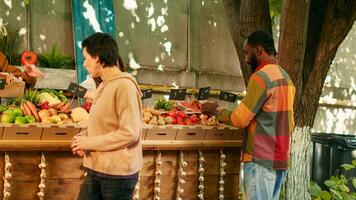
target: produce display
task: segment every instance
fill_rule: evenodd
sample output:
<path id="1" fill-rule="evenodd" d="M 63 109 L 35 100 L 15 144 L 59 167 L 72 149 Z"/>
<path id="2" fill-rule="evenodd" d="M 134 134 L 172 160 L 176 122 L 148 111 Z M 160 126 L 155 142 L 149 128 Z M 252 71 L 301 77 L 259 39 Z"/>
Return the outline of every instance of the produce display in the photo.
<path id="1" fill-rule="evenodd" d="M 201 104 L 198 100 L 188 101 L 170 101 L 166 100 L 162 97 L 158 97 L 156 101 L 154 108 L 144 108 L 143 113 L 143 119 L 144 123 L 151 125 L 202 125 L 215 126 L 219 125 L 217 121 L 215 116 L 210 116 L 201 114 Z"/>
<path id="2" fill-rule="evenodd" d="M 61 92 L 49 89 L 41 90 L 26 90 L 22 97 L 14 98 L 11 102 L 6 105 L 0 105 L 0 120 L 3 131 L 2 140 L 14 140 L 19 139 L 30 140 L 68 140 L 81 131 L 87 128 L 89 115 L 92 104 L 91 102 L 85 102 L 77 107 L 72 106 L 73 99 L 69 99 Z M 216 120 L 216 116 L 209 116 L 201 113 L 201 104 L 204 102 L 195 100 L 189 101 L 175 101 L 167 100 L 162 97 L 158 97 L 152 107 L 143 108 L 142 119 L 144 126 L 142 126 L 142 139 L 145 140 L 234 140 L 241 140 L 241 135 L 240 130 L 225 124 L 221 124 Z M 28 134 L 16 134 L 25 132 Z"/>
<path id="3" fill-rule="evenodd" d="M 88 120 L 88 111 L 81 107 L 76 108 L 72 110 L 71 105 L 72 101 L 68 100 L 66 96 L 61 92 L 49 89 L 45 89 L 40 91 L 32 90 L 26 90 L 24 96 L 16 98 L 8 105 L 0 105 L 1 122 L 7 123 L 22 124 L 33 123 L 37 122 L 46 123 L 61 124 L 77 122 L 83 120 Z M 91 109 L 88 106 L 87 109 Z"/>

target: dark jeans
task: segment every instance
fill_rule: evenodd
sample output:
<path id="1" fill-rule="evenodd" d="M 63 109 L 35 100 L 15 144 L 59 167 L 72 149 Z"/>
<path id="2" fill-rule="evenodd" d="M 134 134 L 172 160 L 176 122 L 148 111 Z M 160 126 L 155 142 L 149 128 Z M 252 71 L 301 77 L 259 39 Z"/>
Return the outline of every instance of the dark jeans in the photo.
<path id="1" fill-rule="evenodd" d="M 132 200 L 133 193 L 135 186 L 138 180 L 134 178 L 128 179 L 115 179 L 99 177 L 94 175 L 87 174 L 81 186 L 80 192 L 77 200 Z"/>

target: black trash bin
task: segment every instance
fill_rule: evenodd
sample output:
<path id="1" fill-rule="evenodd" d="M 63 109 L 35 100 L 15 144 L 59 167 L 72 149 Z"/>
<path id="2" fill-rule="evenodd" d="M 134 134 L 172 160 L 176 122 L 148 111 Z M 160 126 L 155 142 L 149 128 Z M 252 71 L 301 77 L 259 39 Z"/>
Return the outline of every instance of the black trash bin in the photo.
<path id="1" fill-rule="evenodd" d="M 326 180 L 337 173 L 345 175 L 346 178 L 349 179 L 356 176 L 356 170 L 346 171 L 339 165 L 346 164 L 351 164 L 352 160 L 356 159 L 356 135 L 342 135 L 338 134 L 318 133 L 313 133 L 312 136 L 313 147 L 312 166 L 312 180 L 316 182 L 322 189 L 326 189 L 324 182 Z M 350 180 L 348 186 L 351 191 L 355 191 Z"/>

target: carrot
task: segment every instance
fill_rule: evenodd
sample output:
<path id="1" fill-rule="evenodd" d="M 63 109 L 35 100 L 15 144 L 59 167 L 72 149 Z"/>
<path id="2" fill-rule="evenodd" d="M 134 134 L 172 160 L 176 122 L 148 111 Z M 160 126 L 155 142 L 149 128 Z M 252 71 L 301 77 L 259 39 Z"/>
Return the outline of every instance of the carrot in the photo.
<path id="1" fill-rule="evenodd" d="M 22 103 L 21 105 L 21 109 L 25 115 L 31 115 L 31 111 L 30 110 L 25 103 Z"/>
<path id="2" fill-rule="evenodd" d="M 63 112 L 69 111 L 67 110 L 70 109 L 71 104 L 72 103 L 68 102 L 64 105 L 66 106 L 63 106 L 60 110 Z"/>
<path id="3" fill-rule="evenodd" d="M 62 102 L 58 104 L 54 107 L 57 109 L 59 109 L 63 107 L 66 103 L 67 102 Z"/>
<path id="4" fill-rule="evenodd" d="M 25 102 L 25 103 L 29 108 L 31 112 L 34 116 L 35 117 L 37 122 L 41 121 L 40 120 L 40 119 L 35 106 L 32 102 L 28 101 Z"/>

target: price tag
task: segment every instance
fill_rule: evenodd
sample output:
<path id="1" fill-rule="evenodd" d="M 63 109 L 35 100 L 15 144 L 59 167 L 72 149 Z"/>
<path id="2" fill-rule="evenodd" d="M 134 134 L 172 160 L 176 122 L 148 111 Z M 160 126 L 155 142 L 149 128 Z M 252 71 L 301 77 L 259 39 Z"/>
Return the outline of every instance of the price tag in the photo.
<path id="1" fill-rule="evenodd" d="M 6 79 L 0 79 L 0 89 L 4 89 L 6 84 Z"/>
<path id="2" fill-rule="evenodd" d="M 141 99 L 143 100 L 144 99 L 152 98 L 152 89 L 145 89 L 147 90 L 142 90 L 142 95 Z"/>
<path id="3" fill-rule="evenodd" d="M 169 96 L 169 100 L 183 100 L 181 101 L 185 100 L 186 93 L 186 89 L 171 89 L 170 92 Z"/>
<path id="4" fill-rule="evenodd" d="M 237 94 L 236 96 L 235 94 L 223 91 L 221 91 L 219 97 L 219 99 L 226 101 L 232 102 L 236 102 L 237 98 Z"/>
<path id="5" fill-rule="evenodd" d="M 210 87 L 203 87 L 205 88 L 200 88 L 199 90 L 197 99 L 200 100 L 204 100 L 209 98 L 210 96 Z"/>
<path id="6" fill-rule="evenodd" d="M 82 98 L 84 97 L 86 92 L 87 92 L 87 89 L 86 88 L 79 85 L 73 82 L 71 82 L 70 85 L 69 85 L 67 90 L 73 94 L 74 95 L 78 97 Z"/>

